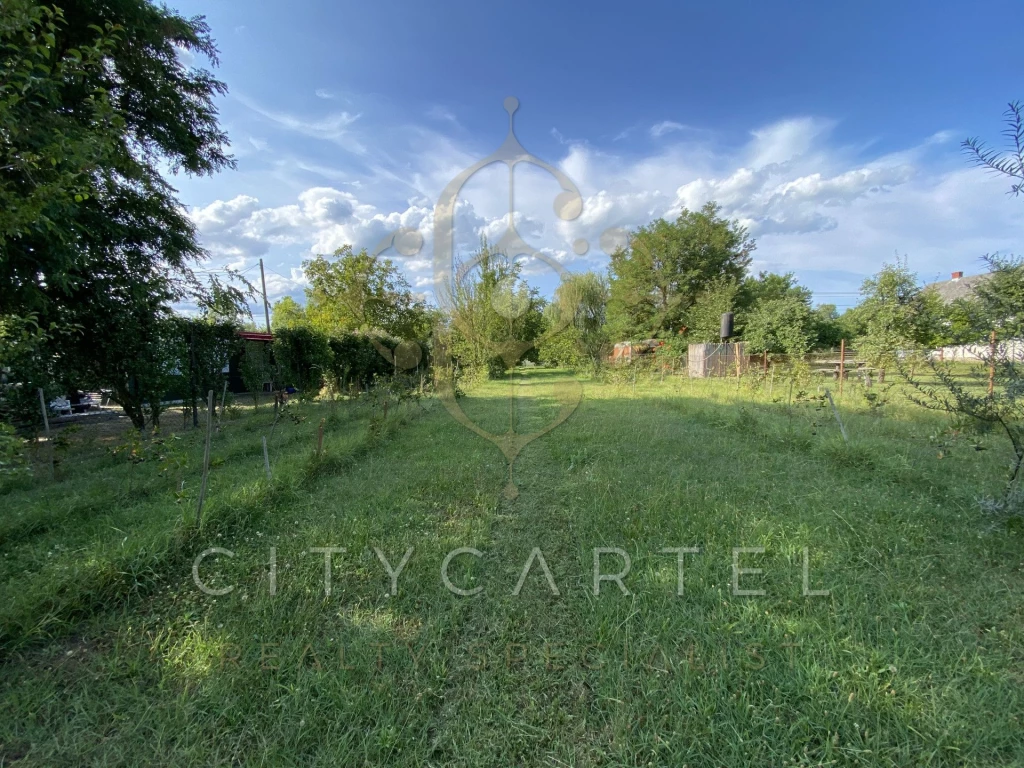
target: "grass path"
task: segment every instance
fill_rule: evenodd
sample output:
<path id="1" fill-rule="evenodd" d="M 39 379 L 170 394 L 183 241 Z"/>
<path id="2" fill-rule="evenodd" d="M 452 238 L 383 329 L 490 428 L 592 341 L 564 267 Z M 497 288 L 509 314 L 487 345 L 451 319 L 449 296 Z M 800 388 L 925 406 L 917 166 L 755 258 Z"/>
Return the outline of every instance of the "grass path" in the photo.
<path id="1" fill-rule="evenodd" d="M 727 383 L 707 391 L 670 381 L 627 388 L 587 382 L 583 402 L 567 422 L 525 448 L 516 464 L 517 501 L 502 498 L 507 466 L 498 450 L 451 419 L 443 408 L 402 410 L 382 438 L 367 438 L 368 415 L 338 418 L 328 431 L 327 458 L 313 463 L 302 446 L 311 423 L 294 427 L 295 444 L 265 489 L 250 445 L 259 433 L 244 419 L 232 426 L 240 442 L 227 445 L 213 522 L 178 555 L 154 563 L 151 587 L 126 600 L 122 592 L 40 629 L 28 621 L 8 626 L 31 635 L 0 667 L 0 755 L 24 765 L 432 765 L 436 766 L 1013 765 L 1024 763 L 1024 639 L 1020 531 L 988 529 L 976 511 L 975 498 L 999 485 L 998 438 L 948 435 L 941 420 L 894 404 L 875 414 L 851 397 L 840 403 L 853 443 L 844 446 L 829 413 L 805 400 L 792 408 L 756 400 Z M 85 547 L 102 538 L 87 508 L 44 525 L 27 513 L 7 529 L 20 566 L 5 572 L 9 591 L 32 583 L 35 598 L 54 588 L 51 572 L 33 560 L 58 529 Z M 519 432 L 536 430 L 556 412 L 557 373 L 535 372 L 521 377 L 514 411 Z M 623 548 L 632 559 L 625 595 L 610 581 L 592 595 L 593 548 Z M 471 392 L 464 410 L 497 432 L 509 419 L 505 382 Z M 209 585 L 235 587 L 221 598 L 201 594 L 190 578 L 191 559 L 209 545 L 233 550 L 202 564 Z M 481 551 L 451 561 L 451 582 L 484 593 L 462 598 L 443 589 L 439 572 L 444 555 L 461 546 Z M 742 587 L 768 593 L 754 598 L 732 595 L 732 548 L 764 547 L 764 554 L 744 554 Z M 554 596 L 537 562 L 517 595 L 511 594 L 533 549 L 540 547 L 560 594 Z M 395 597 L 374 546 L 395 566 L 413 548 Z M 684 595 L 677 595 L 677 561 L 665 547 L 700 548 L 685 556 Z M 330 597 L 324 594 L 324 558 L 313 547 L 336 547 Z M 153 489 L 130 510 L 158 509 L 165 492 Z M 812 589 L 829 589 L 830 596 L 803 596 L 804 547 Z M 277 594 L 269 595 L 270 546 L 275 546 Z M 602 555 L 603 573 L 620 570 L 618 555 Z M 37 490 L 18 497 L 45 508 Z"/>

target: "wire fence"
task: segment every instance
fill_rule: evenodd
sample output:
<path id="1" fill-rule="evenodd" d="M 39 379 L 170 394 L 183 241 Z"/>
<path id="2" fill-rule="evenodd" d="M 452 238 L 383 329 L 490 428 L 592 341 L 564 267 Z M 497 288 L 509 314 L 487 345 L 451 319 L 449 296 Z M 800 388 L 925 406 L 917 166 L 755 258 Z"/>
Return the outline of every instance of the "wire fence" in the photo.
<path id="1" fill-rule="evenodd" d="M 149 482 L 161 477 L 175 482 L 181 495 L 195 501 L 196 487 L 204 469 L 222 460 L 221 450 L 244 450 L 252 453 L 252 466 L 269 479 L 282 452 L 317 453 L 322 451 L 324 429 L 373 430 L 406 402 L 426 403 L 433 391 L 426 380 L 387 380 L 374 387 L 344 394 L 332 393 L 313 399 L 281 399 L 273 394 L 213 392 L 199 402 L 195 415 L 190 402 L 164 402 L 158 428 L 136 429 L 120 405 L 97 391 L 69 406 L 63 398 L 47 401 L 40 398 L 41 423 L 22 429 L 18 455 L 0 455 L 0 480 L 8 490 L 28 484 L 45 484 L 92 476 L 120 476 L 129 491 L 138 482 Z M 213 457 L 205 448 L 208 440 L 213 446 Z"/>

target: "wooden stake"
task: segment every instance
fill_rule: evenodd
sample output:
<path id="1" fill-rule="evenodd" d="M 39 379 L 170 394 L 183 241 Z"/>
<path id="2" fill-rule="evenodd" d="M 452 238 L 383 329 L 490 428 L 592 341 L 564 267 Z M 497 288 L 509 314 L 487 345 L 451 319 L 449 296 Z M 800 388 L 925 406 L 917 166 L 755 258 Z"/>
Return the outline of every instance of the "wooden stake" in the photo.
<path id="1" fill-rule="evenodd" d="M 322 447 L 324 431 L 325 421 L 324 417 L 320 421 L 318 430 L 317 451 L 316 451 L 319 456 L 322 452 Z"/>
<path id="2" fill-rule="evenodd" d="M 839 426 L 844 442 L 849 443 L 848 436 L 830 391 L 826 387 L 825 394 L 831 406 L 835 418 Z"/>
<path id="3" fill-rule="evenodd" d="M 839 395 L 842 396 L 843 394 L 845 374 L 845 347 L 846 343 L 844 337 L 841 341 L 840 353 L 839 372 Z"/>
<path id="4" fill-rule="evenodd" d="M 992 331 L 991 337 L 989 337 L 988 348 L 988 396 L 990 397 L 995 394 L 995 331 Z M 41 388 L 39 391 L 42 392 Z"/>
<path id="5" fill-rule="evenodd" d="M 220 416 L 222 415 L 226 405 L 226 396 L 228 384 L 228 380 L 224 380 L 221 402 L 221 408 L 220 413 L 218 417 L 218 425 L 220 422 Z"/>
<path id="6" fill-rule="evenodd" d="M 763 354 L 763 370 L 764 374 L 768 375 L 768 353 L 766 349 Z"/>
<path id="7" fill-rule="evenodd" d="M 50 461 L 50 479 L 53 480 L 55 472 L 54 461 L 54 446 L 51 437 L 44 392 L 42 388 L 38 388 L 38 392 L 44 424 L 44 431 L 49 445 Z"/>
<path id="8" fill-rule="evenodd" d="M 204 453 L 203 466 L 203 471 L 198 500 L 196 522 L 197 528 L 201 528 L 202 518 L 202 511 L 207 487 L 209 467 L 212 432 L 214 417 L 214 392 L 211 388 L 208 393 L 208 411 L 207 428 Z"/>
<path id="9" fill-rule="evenodd" d="M 262 443 L 264 462 L 265 470 L 268 481 L 272 480 L 272 474 L 269 459 L 266 435 L 262 439 Z"/>
<path id="10" fill-rule="evenodd" d="M 50 436 L 50 431 L 44 393 L 43 389 L 39 387 L 38 392 L 44 424 L 45 435 L 46 435 L 48 440 Z"/>
<path id="11" fill-rule="evenodd" d="M 771 367 L 771 371 L 769 389 L 769 404 L 772 400 L 773 388 L 774 385 L 775 367 L 774 363 Z"/>

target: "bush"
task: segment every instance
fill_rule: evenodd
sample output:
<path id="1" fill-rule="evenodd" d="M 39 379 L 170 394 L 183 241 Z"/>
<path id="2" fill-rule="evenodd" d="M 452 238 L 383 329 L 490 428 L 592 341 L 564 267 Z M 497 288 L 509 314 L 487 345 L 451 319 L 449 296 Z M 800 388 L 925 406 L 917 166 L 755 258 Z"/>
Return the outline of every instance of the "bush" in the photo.
<path id="1" fill-rule="evenodd" d="M 25 441 L 17 435 L 13 427 L 0 422 L 0 476 L 28 472 L 28 464 L 25 449 Z"/>
<path id="2" fill-rule="evenodd" d="M 392 355 L 400 340 L 383 333 L 373 334 L 357 332 L 349 332 L 330 337 L 328 342 L 332 355 L 331 372 L 336 388 L 340 391 L 349 383 L 356 383 L 362 387 L 369 387 L 378 376 L 390 375 L 395 371 L 395 365 L 387 359 L 377 347 L 374 341 Z"/>
<path id="3" fill-rule="evenodd" d="M 278 367 L 278 383 L 282 385 L 290 385 L 299 390 L 300 399 L 314 398 L 320 391 L 325 376 L 329 375 L 332 370 L 333 356 L 328 337 L 324 334 L 307 327 L 296 327 L 277 330 L 273 344 L 273 351 Z"/>

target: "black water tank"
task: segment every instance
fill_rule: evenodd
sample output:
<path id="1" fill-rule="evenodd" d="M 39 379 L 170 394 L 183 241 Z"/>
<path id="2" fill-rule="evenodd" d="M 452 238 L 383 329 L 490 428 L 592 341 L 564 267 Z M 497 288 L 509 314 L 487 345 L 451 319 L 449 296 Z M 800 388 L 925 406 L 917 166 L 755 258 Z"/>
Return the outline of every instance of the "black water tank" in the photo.
<path id="1" fill-rule="evenodd" d="M 720 336 L 723 341 L 733 336 L 734 313 L 730 312 L 722 313 L 721 320 Z"/>

